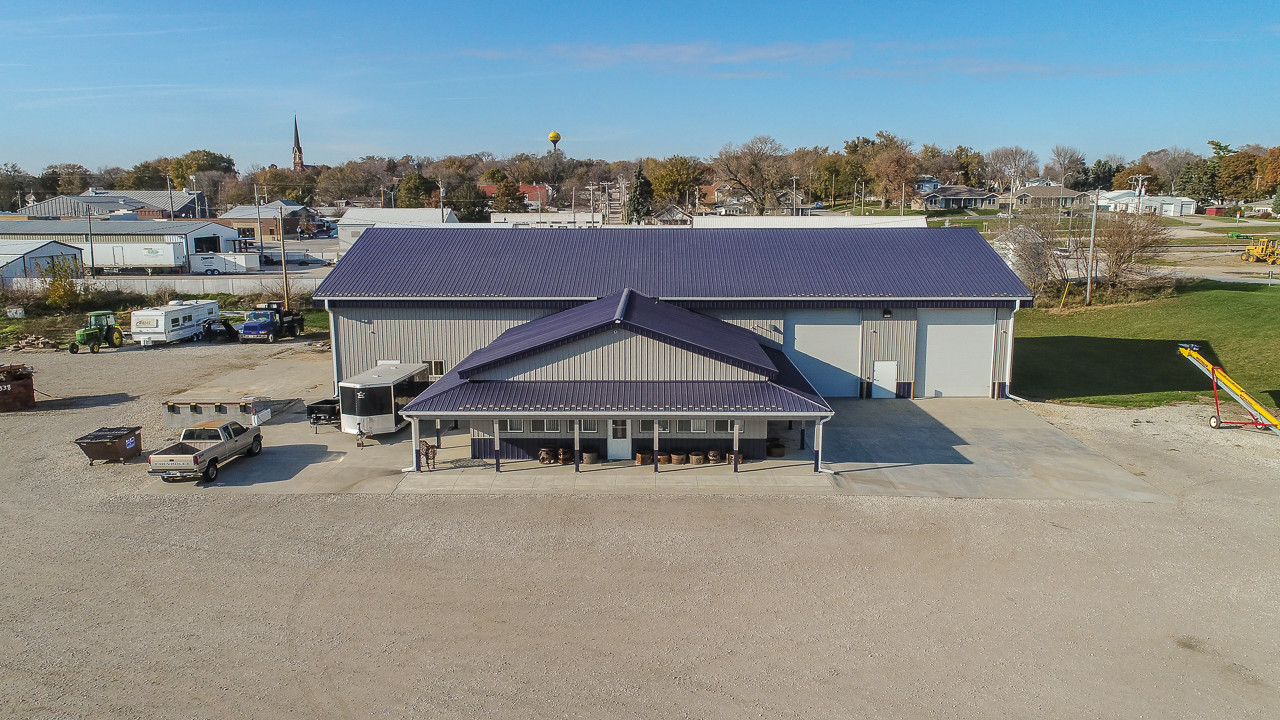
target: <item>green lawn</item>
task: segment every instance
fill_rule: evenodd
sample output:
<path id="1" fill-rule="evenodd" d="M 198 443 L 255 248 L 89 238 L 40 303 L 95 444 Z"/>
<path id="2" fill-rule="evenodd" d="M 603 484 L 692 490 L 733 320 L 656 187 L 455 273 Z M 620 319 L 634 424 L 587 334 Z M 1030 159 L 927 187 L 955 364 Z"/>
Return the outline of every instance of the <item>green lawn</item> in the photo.
<path id="1" fill-rule="evenodd" d="M 1211 395 L 1210 380 L 1177 352 L 1178 342 L 1195 342 L 1207 358 L 1220 365 L 1262 403 L 1274 408 L 1280 403 L 1280 365 L 1274 352 L 1280 347 L 1280 327 L 1274 320 L 1280 313 L 1280 286 L 1199 281 L 1185 287 L 1171 297 L 1132 304 L 1060 311 L 1048 309 L 1023 310 L 1017 314 L 1012 392 L 1026 398 L 1136 407 L 1146 407 Z"/>

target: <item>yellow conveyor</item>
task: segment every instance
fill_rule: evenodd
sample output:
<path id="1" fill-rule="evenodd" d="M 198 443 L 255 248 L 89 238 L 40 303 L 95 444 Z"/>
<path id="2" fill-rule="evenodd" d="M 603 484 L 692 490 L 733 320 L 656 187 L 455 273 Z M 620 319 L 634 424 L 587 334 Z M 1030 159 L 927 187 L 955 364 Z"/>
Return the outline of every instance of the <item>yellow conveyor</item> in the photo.
<path id="1" fill-rule="evenodd" d="M 1219 367 L 1212 364 L 1198 352 L 1199 347 L 1192 344 L 1179 344 L 1179 352 L 1210 378 L 1214 385 L 1215 415 L 1210 418 L 1210 426 L 1216 429 L 1224 425 L 1243 425 L 1267 428 L 1280 436 L 1280 424 L 1275 416 L 1250 395 L 1237 383 Z M 1228 422 L 1222 420 L 1218 400 L 1218 392 L 1219 388 L 1239 403 L 1252 418 L 1252 422 Z"/>

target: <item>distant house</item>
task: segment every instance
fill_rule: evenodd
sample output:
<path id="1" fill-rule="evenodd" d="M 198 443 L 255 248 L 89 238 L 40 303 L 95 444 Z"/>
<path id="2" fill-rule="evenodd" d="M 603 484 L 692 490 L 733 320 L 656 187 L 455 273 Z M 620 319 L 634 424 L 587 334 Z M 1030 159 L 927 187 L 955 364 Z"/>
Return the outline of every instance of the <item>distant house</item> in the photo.
<path id="1" fill-rule="evenodd" d="M 912 208 L 916 210 L 988 209 L 995 209 L 998 205 L 999 194 L 985 190 L 961 185 L 940 185 L 919 197 L 912 200 Z"/>
<path id="2" fill-rule="evenodd" d="M 922 195 L 933 192 L 944 185 L 934 177 L 929 175 L 924 175 L 917 179 L 915 183 L 916 192 Z"/>
<path id="3" fill-rule="evenodd" d="M 427 228 L 447 224 L 458 224 L 459 220 L 453 210 L 436 208 L 350 208 L 337 223 L 337 228 L 340 252 L 345 252 L 365 230 L 374 227 L 403 228 Z"/>
<path id="4" fill-rule="evenodd" d="M 261 242 L 278 241 L 282 235 L 284 240 L 299 240 L 301 227 L 312 216 L 306 206 L 286 200 L 278 200 L 261 206 L 249 205 L 241 205 L 230 209 L 211 221 L 236 230 L 239 237 L 243 239 L 257 239 L 259 222 L 262 230 Z"/>
<path id="5" fill-rule="evenodd" d="M 549 207 L 550 199 L 553 193 L 551 187 L 546 184 L 519 185 L 519 192 L 524 195 L 526 204 L 532 209 Z M 498 184 L 482 184 L 477 186 L 485 193 L 486 197 L 492 199 L 496 194 Z"/>
<path id="6" fill-rule="evenodd" d="M 78 265 L 81 261 L 81 249 L 60 242 L 40 240 L 25 241 L 21 240 L 0 241 L 0 278 L 6 279 L 15 278 L 32 278 L 39 277 L 43 269 L 59 258 L 65 258 L 73 261 Z"/>
<path id="7" fill-rule="evenodd" d="M 672 202 L 659 211 L 655 213 L 653 217 L 659 225 L 690 225 L 693 220 L 693 216 L 689 213 Z"/>
<path id="8" fill-rule="evenodd" d="M 1016 208 L 1066 207 L 1083 206 L 1088 205 L 1091 199 L 1089 193 L 1070 190 L 1060 186 L 1038 185 L 1024 188 L 1014 193 L 1014 204 Z"/>
<path id="9" fill-rule="evenodd" d="M 1195 214 L 1196 202 L 1193 198 L 1172 196 L 1152 195 L 1144 195 L 1140 198 L 1135 193 L 1129 197 L 1113 201 L 1111 210 L 1117 212 L 1153 214 L 1171 217 L 1178 217 Z M 1099 209 L 1103 209 L 1100 202 Z"/>

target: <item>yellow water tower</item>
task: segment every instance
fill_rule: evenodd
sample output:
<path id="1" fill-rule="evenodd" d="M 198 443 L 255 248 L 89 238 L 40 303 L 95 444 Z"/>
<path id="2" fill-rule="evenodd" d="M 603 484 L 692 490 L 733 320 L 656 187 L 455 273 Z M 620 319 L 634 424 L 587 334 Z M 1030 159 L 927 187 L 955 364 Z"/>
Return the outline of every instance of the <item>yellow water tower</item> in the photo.
<path id="1" fill-rule="evenodd" d="M 561 139 L 561 135 L 557 131 L 553 131 L 548 135 L 548 139 L 552 142 L 553 146 L 553 151 L 558 149 L 558 143 Z"/>

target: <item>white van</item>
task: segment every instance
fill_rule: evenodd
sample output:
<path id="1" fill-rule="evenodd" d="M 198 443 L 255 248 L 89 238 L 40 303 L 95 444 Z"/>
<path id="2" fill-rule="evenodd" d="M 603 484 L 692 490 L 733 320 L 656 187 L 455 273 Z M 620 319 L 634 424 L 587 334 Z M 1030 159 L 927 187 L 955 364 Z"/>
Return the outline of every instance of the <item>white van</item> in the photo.
<path id="1" fill-rule="evenodd" d="M 202 339 L 205 332 L 206 322 L 220 319 L 220 310 L 217 300 L 176 300 L 164 306 L 140 309 L 131 314 L 131 338 L 145 347 L 153 344 Z"/>

